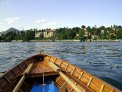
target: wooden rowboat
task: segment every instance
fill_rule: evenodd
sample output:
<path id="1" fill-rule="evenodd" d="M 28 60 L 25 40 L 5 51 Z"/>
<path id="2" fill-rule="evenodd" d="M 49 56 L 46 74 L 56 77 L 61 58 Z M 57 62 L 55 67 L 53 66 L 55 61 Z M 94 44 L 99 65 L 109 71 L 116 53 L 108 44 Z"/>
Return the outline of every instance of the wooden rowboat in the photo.
<path id="1" fill-rule="evenodd" d="M 114 87 L 98 78 L 92 75 L 81 69 L 80 69 L 73 65 L 65 61 L 60 59 L 53 56 L 42 54 L 38 54 L 29 58 L 22 62 L 12 69 L 10 70 L 2 76 L 1 75 L 0 82 L 0 92 L 120 92 L 120 90 Z"/>

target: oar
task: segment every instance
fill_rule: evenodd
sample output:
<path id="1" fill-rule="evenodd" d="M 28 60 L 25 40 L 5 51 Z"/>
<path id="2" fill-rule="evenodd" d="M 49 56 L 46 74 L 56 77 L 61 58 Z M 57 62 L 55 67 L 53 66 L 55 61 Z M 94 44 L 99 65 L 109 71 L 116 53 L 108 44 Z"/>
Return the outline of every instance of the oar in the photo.
<path id="1" fill-rule="evenodd" d="M 61 69 L 52 62 L 50 61 L 48 62 L 50 66 L 54 69 L 54 71 L 58 72 L 60 75 L 61 76 L 65 79 L 65 81 L 71 85 L 72 87 L 73 88 L 74 88 L 76 92 L 81 92 L 81 90 L 68 78 L 62 71 L 61 73 Z"/>
<path id="2" fill-rule="evenodd" d="M 12 92 L 18 92 L 18 91 L 22 84 L 25 79 L 26 76 L 30 71 L 33 65 L 33 63 L 30 63 L 24 72 L 23 75 L 16 86 Z"/>

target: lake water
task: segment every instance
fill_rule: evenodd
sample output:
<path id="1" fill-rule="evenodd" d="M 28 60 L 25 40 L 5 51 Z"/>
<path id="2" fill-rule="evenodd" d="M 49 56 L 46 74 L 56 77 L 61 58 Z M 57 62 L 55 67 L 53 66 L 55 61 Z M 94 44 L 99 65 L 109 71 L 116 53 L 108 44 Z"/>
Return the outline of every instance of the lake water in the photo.
<path id="1" fill-rule="evenodd" d="M 28 57 L 29 57 L 35 54 L 39 53 L 40 50 L 45 50 L 43 51 L 47 54 L 53 55 L 62 59 L 66 60 L 75 65 L 85 70 L 90 73 L 95 75 L 100 78 L 106 81 L 122 90 L 122 42 L 22 42 L 18 43 L 0 43 L 0 72 L 3 72 L 8 70 Z"/>

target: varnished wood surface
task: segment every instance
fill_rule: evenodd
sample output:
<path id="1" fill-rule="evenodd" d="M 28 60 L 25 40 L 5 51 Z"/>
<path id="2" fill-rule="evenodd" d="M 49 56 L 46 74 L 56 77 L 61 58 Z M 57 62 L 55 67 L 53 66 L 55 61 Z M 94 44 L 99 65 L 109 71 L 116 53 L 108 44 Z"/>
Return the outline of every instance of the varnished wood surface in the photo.
<path id="1" fill-rule="evenodd" d="M 27 78 L 28 76 L 26 78 L 29 79 L 29 82 L 26 82 L 26 84 L 30 85 L 30 83 L 29 82 L 31 82 L 32 79 L 31 79 L 33 77 L 38 79 L 39 78 L 42 77 L 43 74 L 44 74 L 44 76 L 48 76 L 49 79 L 52 75 L 55 75 L 59 73 L 54 71 L 53 68 L 50 67 L 47 62 L 50 61 L 52 62 L 60 68 L 64 73 L 78 88 L 81 89 L 82 91 L 84 91 L 84 92 L 121 92 L 120 90 L 112 86 L 107 83 L 96 77 L 97 77 L 86 72 L 85 71 L 65 61 L 55 57 L 52 56 L 49 56 L 49 55 L 40 55 L 40 54 L 33 56 L 24 61 L 22 63 L 19 64 L 18 65 L 6 73 L 2 77 L 0 77 L 0 82 L 1 84 L 0 84 L 0 92 L 11 92 L 13 90 L 17 83 L 17 84 L 20 78 L 19 76 L 22 76 L 23 72 L 26 68 L 31 62 L 34 62 L 34 65 L 33 66 L 29 76 L 30 76 L 30 78 Z M 57 76 L 55 77 L 54 84 L 59 88 L 59 92 L 77 92 L 74 90 L 74 88 L 72 88 L 70 84 L 66 82 L 66 80 L 60 76 Z M 30 75 L 34 75 L 34 76 L 30 76 Z M 24 92 L 28 92 L 28 91 L 24 91 Z M 28 87 L 25 88 L 28 89 Z M 22 88 L 21 90 L 23 90 Z M 24 85 L 24 83 L 23 84 Z"/>
<path id="2" fill-rule="evenodd" d="M 30 74 L 37 74 L 48 73 L 55 72 L 48 64 L 47 62 L 41 61 L 36 63 L 35 63 L 32 69 Z"/>
<path id="3" fill-rule="evenodd" d="M 11 69 L 3 75 L 0 77 L 0 92 L 12 92 L 13 88 L 14 89 L 20 78 L 20 75 L 21 77 L 23 72 L 29 64 L 33 61 L 36 61 L 35 58 L 28 58 L 28 59 L 22 62 L 13 68 Z"/>
<path id="4" fill-rule="evenodd" d="M 46 62 L 47 61 L 50 61 L 57 65 L 59 67 L 63 70 L 67 72 L 70 79 L 73 80 L 76 85 L 80 88 L 81 88 L 81 91 L 90 92 L 121 92 L 120 90 L 103 81 L 95 76 L 90 74 L 83 70 L 65 61 L 52 56 L 50 56 L 46 55 L 48 56 L 44 58 Z M 60 77 L 55 80 L 59 79 L 58 80 L 58 81 L 55 82 L 56 86 L 60 89 L 64 89 L 66 90 L 67 88 L 68 92 L 70 92 L 68 91 L 74 92 L 74 90 L 71 86 L 70 88 L 70 84 L 66 83 L 64 82 L 66 82 L 65 79 L 64 79 Z M 62 92 L 64 91 L 59 91 Z M 64 92 L 66 92 L 65 90 Z"/>

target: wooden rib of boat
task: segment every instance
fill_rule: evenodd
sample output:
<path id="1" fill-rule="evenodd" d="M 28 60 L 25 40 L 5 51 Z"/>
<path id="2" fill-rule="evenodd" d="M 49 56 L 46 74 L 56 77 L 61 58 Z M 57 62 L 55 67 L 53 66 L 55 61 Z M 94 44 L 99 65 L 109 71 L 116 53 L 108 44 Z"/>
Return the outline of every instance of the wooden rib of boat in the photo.
<path id="1" fill-rule="evenodd" d="M 114 87 L 98 78 L 75 66 L 65 61 L 50 55 L 39 54 L 31 57 L 22 62 L 10 70 L 2 76 L 1 75 L 0 82 L 0 92 L 120 92 L 120 90 Z M 53 90 L 54 91 L 49 91 L 49 90 Z"/>

